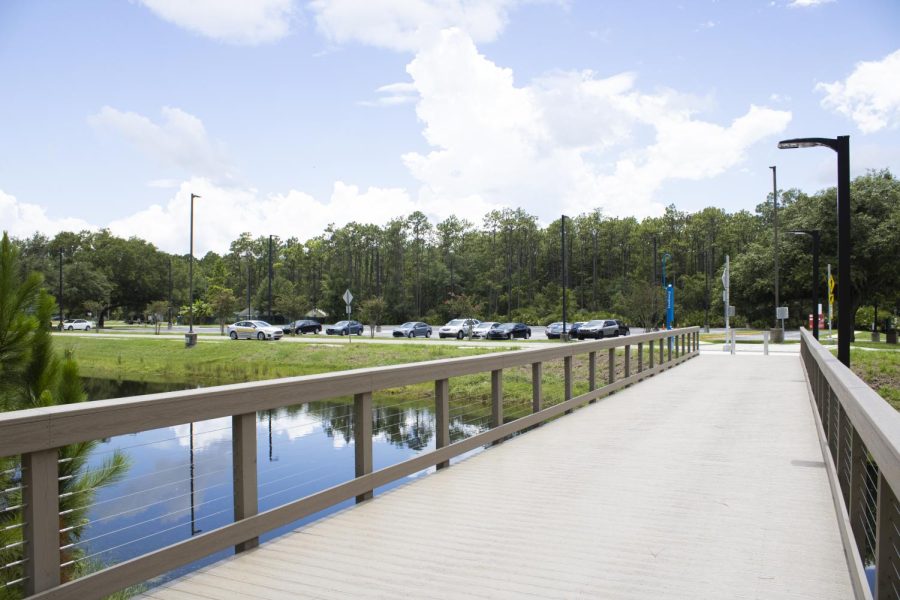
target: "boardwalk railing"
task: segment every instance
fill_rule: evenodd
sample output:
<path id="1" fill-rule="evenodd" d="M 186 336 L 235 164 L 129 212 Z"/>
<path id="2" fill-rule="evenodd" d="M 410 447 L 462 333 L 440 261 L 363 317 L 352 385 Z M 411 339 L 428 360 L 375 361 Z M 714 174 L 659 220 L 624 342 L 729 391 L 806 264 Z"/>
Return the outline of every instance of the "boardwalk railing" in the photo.
<path id="1" fill-rule="evenodd" d="M 900 485 L 900 414 L 854 373 L 842 364 L 807 331 L 801 329 L 801 353 L 815 401 L 819 428 L 832 463 L 829 470 L 834 479 L 835 500 L 842 516 L 842 535 L 858 598 L 871 597 L 862 570 L 865 565 L 875 565 L 875 598 L 900 598 L 900 507 L 897 496 Z"/>
<path id="2" fill-rule="evenodd" d="M 23 497 L 24 593 L 40 598 L 99 598 L 231 547 L 239 553 L 258 545 L 259 536 L 352 498 L 360 502 L 372 497 L 375 488 L 434 466 L 448 468 L 450 459 L 485 445 L 501 442 L 504 438 L 601 398 L 698 355 L 699 328 L 693 327 L 595 341 L 547 346 L 543 348 L 232 385 L 29 410 L 0 414 L 0 457 L 21 456 Z M 58 449 L 65 445 L 227 416 L 232 417 L 233 523 L 65 583 L 61 583 Z M 258 511 L 256 412 L 344 396 L 353 396 L 355 417 L 355 479 L 263 512 Z M 434 381 L 436 449 L 373 472 L 372 399 L 374 391 Z M 450 444 L 449 378 L 491 373 L 491 429 Z M 503 412 L 503 370 L 530 365 L 532 376 L 532 414 L 505 423 Z M 564 401 L 545 408 L 543 404 L 542 371 L 545 361 L 563 360 Z M 573 397 L 573 356 L 588 356 L 588 392 Z M 606 385 L 597 388 L 597 355 L 608 351 L 609 371 Z M 617 379 L 617 349 L 623 349 L 621 378 Z"/>

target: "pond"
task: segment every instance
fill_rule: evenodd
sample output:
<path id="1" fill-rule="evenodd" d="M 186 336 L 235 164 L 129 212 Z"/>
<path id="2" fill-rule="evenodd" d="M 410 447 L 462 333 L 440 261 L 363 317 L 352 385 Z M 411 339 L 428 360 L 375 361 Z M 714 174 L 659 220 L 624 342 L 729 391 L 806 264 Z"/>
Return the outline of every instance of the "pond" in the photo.
<path id="1" fill-rule="evenodd" d="M 132 558 L 232 522 L 231 418 L 222 418 L 103 439 L 91 452 L 87 468 L 98 469 L 117 449 L 128 456 L 131 465 L 121 481 L 96 489 L 82 536 L 77 545 L 77 572 L 85 572 Z M 353 419 L 352 400 L 348 398 L 298 405 L 257 414 L 259 510 L 264 511 L 354 478 Z M 433 398 L 429 391 L 407 392 L 397 397 L 375 393 L 373 423 L 373 464 L 377 470 L 435 448 Z M 196 386 L 174 383 L 164 384 L 84 378 L 84 385 L 90 401 L 185 389 Z M 451 414 L 451 440 L 455 441 L 487 429 L 489 417 L 476 407 L 473 412 L 460 409 Z M 350 505 L 352 500 L 262 536 L 266 540 Z M 163 577 L 168 579 L 231 554 L 225 551 Z M 377 493 L 404 483 L 400 481 L 378 489 Z"/>

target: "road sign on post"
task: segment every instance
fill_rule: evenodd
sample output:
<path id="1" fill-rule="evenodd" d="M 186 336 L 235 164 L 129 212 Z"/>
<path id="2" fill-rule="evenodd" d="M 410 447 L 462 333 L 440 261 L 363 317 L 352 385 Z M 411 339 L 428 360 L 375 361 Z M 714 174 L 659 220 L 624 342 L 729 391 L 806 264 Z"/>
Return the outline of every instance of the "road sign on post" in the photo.
<path id="1" fill-rule="evenodd" d="M 345 302 L 346 306 L 346 311 L 348 318 L 351 314 L 352 310 L 352 305 L 353 296 L 348 287 L 342 297 Z M 352 325 L 348 322 L 348 344 L 352 344 L 352 336 L 353 334 Z"/>

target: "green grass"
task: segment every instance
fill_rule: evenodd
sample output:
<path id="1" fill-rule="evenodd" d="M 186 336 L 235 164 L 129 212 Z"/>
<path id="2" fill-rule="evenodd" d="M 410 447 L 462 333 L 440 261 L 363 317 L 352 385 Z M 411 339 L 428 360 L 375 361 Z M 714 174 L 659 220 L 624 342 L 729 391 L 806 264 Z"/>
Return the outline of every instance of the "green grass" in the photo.
<path id="1" fill-rule="evenodd" d="M 195 348 L 185 349 L 183 340 L 153 339 L 122 339 L 81 336 L 54 340 L 56 351 L 60 353 L 72 352 L 83 376 L 111 379 L 122 379 L 153 382 L 187 382 L 209 385 L 286 377 L 366 367 L 388 365 L 480 354 L 499 351 L 505 348 L 458 348 L 448 345 L 338 344 L 333 340 L 324 339 L 322 344 L 300 344 L 245 341 L 200 342 Z"/>
<path id="2" fill-rule="evenodd" d="M 900 353 L 888 352 L 875 352 L 860 350 L 851 350 L 851 367 L 853 371 L 875 390 L 896 409 L 900 411 Z"/>

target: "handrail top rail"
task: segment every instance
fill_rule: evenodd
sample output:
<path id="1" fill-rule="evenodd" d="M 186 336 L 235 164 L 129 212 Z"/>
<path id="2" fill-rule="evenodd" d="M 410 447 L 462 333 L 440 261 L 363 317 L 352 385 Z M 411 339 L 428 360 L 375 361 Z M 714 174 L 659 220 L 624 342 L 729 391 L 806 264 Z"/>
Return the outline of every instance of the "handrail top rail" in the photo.
<path id="1" fill-rule="evenodd" d="M 11 456 L 59 447 L 64 445 L 181 424 L 266 410 L 332 398 L 520 366 L 606 349 L 611 349 L 700 331 L 699 327 L 681 328 L 549 347 L 357 369 L 168 392 L 66 405 L 61 405 L 0 413 L 0 456 Z"/>
<path id="2" fill-rule="evenodd" d="M 820 368 L 855 429 L 893 489 L 900 489 L 900 414 L 884 399 L 854 372 L 843 364 L 815 339 L 809 331 L 801 327 L 801 336 L 812 356 Z"/>

